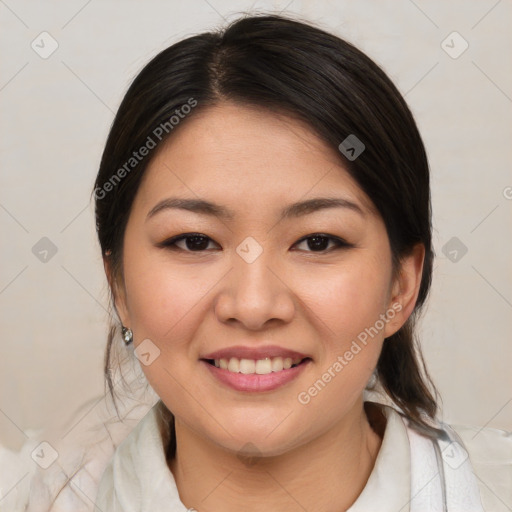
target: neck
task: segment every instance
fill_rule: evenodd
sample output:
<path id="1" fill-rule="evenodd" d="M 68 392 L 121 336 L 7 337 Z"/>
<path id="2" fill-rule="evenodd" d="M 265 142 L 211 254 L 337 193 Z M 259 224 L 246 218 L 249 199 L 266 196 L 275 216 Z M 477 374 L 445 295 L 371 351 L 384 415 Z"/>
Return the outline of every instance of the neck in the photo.
<path id="1" fill-rule="evenodd" d="M 176 456 L 167 463 L 175 478 L 181 501 L 188 507 L 199 511 L 238 511 L 242 509 L 254 512 L 264 511 L 317 510 L 336 512 L 349 508 L 361 493 L 373 468 L 382 441 L 383 429 L 383 417 L 377 409 L 361 399 L 347 417 L 321 436 L 293 450 L 278 456 L 266 457 L 243 463 L 235 453 L 228 452 L 192 431 L 177 419 L 175 424 L 177 445 Z"/>

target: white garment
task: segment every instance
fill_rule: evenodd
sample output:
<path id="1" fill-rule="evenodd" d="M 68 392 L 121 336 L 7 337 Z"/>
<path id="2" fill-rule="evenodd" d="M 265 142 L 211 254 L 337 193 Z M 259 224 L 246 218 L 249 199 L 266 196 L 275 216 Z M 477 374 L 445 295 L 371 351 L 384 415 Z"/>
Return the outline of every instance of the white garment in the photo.
<path id="1" fill-rule="evenodd" d="M 484 429 L 472 437 L 476 429 L 460 428 L 458 432 L 470 442 L 465 443 L 449 426 L 443 424 L 449 432 L 453 442 L 442 442 L 437 456 L 432 442 L 427 438 L 413 431 L 400 413 L 390 406 L 379 404 L 387 420 L 383 440 L 373 470 L 361 494 L 347 512 L 471 512 L 512 510 L 512 434 L 494 429 Z M 155 414 L 156 404 L 117 449 L 106 469 L 99 484 L 96 505 L 103 512 L 187 512 L 187 507 L 181 502 L 174 478 L 166 463 L 164 449 Z M 483 448 L 489 442 L 498 444 L 494 447 L 503 453 L 491 462 L 496 466 L 490 470 L 481 470 L 490 461 Z M 448 503 L 447 509 L 443 502 L 443 493 Z M 475 440 L 481 435 L 481 446 Z M 443 481 L 447 488 L 443 492 Z M 476 455 L 476 461 L 470 459 Z"/>
<path id="2" fill-rule="evenodd" d="M 162 509 L 166 511 L 185 511 L 186 507 L 181 503 L 174 479 L 166 464 L 162 443 L 154 414 L 159 397 L 155 394 L 131 402 L 129 398 L 123 399 L 122 423 L 112 415 L 113 411 L 108 406 L 105 411 L 99 410 L 103 400 L 91 412 L 89 404 L 83 409 L 90 412 L 84 418 L 82 412 L 69 423 L 69 428 L 77 424 L 74 429 L 63 438 L 63 433 L 48 439 L 46 432 L 39 436 L 34 432 L 19 453 L 12 452 L 0 445 L 0 512 L 111 512 L 116 510 L 112 504 L 114 498 L 127 500 L 131 492 L 136 494 L 134 503 L 156 500 L 162 494 L 168 500 Z M 416 465 L 437 471 L 433 458 L 429 467 L 426 459 L 412 458 L 407 429 L 396 409 L 384 405 L 382 410 L 388 420 L 383 440 L 373 469 L 364 489 L 349 512 L 386 512 L 415 512 L 413 505 L 421 512 L 428 510 L 425 499 L 436 496 L 432 488 L 418 493 L 411 481 L 411 473 Z M 512 512 L 512 433 L 492 428 L 476 428 L 457 426 L 455 430 L 461 436 L 475 473 L 484 510 L 488 512 Z M 58 459 L 47 469 L 40 469 L 30 456 L 41 441 L 49 441 L 59 453 Z M 129 504 L 116 508 L 125 512 L 136 510 L 159 511 L 158 505 L 135 509 Z M 373 395 L 369 401 L 380 402 L 381 398 Z M 94 506 L 95 500 L 98 504 L 107 501 L 98 508 Z M 416 435 L 416 439 L 425 440 L 422 436 Z M 409 505 L 411 495 L 416 496 Z M 124 483 L 116 483 L 122 477 Z M 411 438 L 414 443 L 414 431 Z"/>

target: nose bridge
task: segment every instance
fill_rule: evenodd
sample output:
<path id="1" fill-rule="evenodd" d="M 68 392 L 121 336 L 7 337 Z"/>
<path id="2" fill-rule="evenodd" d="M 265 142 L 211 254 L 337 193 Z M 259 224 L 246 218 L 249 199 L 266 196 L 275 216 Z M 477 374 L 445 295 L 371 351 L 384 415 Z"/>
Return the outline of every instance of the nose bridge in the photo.
<path id="1" fill-rule="evenodd" d="M 259 254 L 255 254 L 255 248 L 250 248 L 248 252 L 244 253 L 240 247 L 237 250 L 237 256 L 234 256 L 234 268 L 236 276 L 236 291 L 244 294 L 271 295 L 274 287 L 275 276 L 271 269 L 272 265 L 269 251 L 263 251 Z"/>
<path id="2" fill-rule="evenodd" d="M 242 323 L 248 328 L 257 329 L 271 319 L 280 319 L 288 322 L 293 315 L 294 308 L 290 290 L 276 274 L 276 266 L 271 252 L 267 250 L 255 239 L 248 236 L 236 249 L 236 253 L 233 253 L 232 268 L 227 281 L 217 308 L 218 317 L 224 320 L 235 319 Z"/>
<path id="3" fill-rule="evenodd" d="M 267 303 L 267 307 L 270 307 L 271 298 L 276 296 L 278 286 L 276 282 L 276 277 L 271 270 L 272 264 L 271 253 L 269 249 L 265 249 L 257 240 L 252 237 L 247 237 L 236 249 L 237 254 L 233 256 L 234 261 L 235 279 L 235 293 L 250 307 L 263 306 L 263 303 Z"/>

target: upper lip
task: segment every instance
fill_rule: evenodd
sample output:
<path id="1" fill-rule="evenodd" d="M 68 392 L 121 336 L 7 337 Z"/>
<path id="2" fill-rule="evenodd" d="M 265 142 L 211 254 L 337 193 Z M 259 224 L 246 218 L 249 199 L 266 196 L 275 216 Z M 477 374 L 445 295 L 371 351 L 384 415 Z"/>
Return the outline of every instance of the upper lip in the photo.
<path id="1" fill-rule="evenodd" d="M 298 358 L 303 359 L 309 357 L 305 354 L 275 345 L 269 345 L 267 346 L 259 347 L 239 346 L 227 347 L 207 354 L 201 357 L 201 359 L 209 359 L 213 360 L 224 359 L 229 359 L 233 357 L 240 359 L 251 359 L 256 360 L 268 358 L 279 357 L 296 359 Z"/>

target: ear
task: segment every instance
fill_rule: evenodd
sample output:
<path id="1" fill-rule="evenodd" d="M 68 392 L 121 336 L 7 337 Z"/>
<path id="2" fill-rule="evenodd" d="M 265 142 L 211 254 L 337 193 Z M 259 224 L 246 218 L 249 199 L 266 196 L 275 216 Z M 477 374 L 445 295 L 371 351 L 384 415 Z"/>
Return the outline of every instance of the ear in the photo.
<path id="1" fill-rule="evenodd" d="M 401 261 L 400 269 L 392 284 L 389 304 L 387 307 L 395 312 L 395 316 L 388 315 L 389 320 L 386 324 L 384 331 L 385 337 L 389 337 L 400 329 L 405 323 L 413 311 L 418 297 L 421 282 L 425 252 L 424 244 L 418 243 L 413 248 L 410 254 L 404 257 Z"/>
<path id="2" fill-rule="evenodd" d="M 110 251 L 108 251 L 103 258 L 103 260 L 106 277 L 114 299 L 114 308 L 121 322 L 125 326 L 131 326 L 128 310 L 126 303 L 126 295 L 124 285 L 119 282 L 118 276 L 115 276 L 111 263 L 110 256 Z"/>

